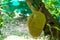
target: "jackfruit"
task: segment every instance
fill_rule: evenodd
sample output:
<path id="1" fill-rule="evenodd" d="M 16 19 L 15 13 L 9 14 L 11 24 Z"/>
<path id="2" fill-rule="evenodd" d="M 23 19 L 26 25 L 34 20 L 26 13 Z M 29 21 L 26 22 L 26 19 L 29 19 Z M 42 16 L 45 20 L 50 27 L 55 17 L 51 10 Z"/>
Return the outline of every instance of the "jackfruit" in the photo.
<path id="1" fill-rule="evenodd" d="M 40 12 L 36 11 L 34 12 L 28 17 L 27 22 L 29 32 L 33 38 L 39 37 L 40 36 L 42 31 L 43 31 L 44 26 L 46 22 L 46 18 L 44 14 Z"/>

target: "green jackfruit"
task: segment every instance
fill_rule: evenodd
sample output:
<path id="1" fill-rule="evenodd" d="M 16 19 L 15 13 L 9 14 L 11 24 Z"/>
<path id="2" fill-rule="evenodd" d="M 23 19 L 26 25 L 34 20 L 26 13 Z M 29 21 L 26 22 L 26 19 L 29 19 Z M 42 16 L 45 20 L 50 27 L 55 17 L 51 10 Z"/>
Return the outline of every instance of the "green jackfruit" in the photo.
<path id="1" fill-rule="evenodd" d="M 36 12 L 36 11 L 32 13 L 28 18 L 27 23 L 29 32 L 32 36 L 33 37 L 35 38 L 40 36 L 40 35 L 43 30 L 44 26 L 46 22 L 46 19 L 44 14 L 40 12 Z"/>

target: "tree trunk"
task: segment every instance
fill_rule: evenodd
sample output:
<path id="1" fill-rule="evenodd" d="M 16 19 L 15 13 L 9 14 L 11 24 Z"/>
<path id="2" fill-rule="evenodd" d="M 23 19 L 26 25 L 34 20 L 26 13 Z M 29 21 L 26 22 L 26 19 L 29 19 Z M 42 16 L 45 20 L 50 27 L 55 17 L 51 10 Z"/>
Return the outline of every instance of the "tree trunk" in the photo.
<path id="1" fill-rule="evenodd" d="M 47 9 L 45 7 L 44 2 L 43 4 L 42 0 L 40 0 L 41 4 L 40 7 L 41 5 L 40 10 L 43 14 L 44 12 L 44 14 L 46 17 L 46 22 L 47 20 L 46 24 L 48 23 L 52 26 L 56 25 L 57 24 L 59 26 L 60 26 L 60 24 L 57 20 L 52 17 L 54 16 L 51 16 L 51 15 Z M 57 40 L 60 40 L 60 31 L 57 30 L 57 35 L 56 33 L 57 36 Z M 48 26 L 46 25 L 44 29 L 44 31 L 47 29 L 50 29 L 46 27 Z M 51 28 L 54 29 L 54 27 Z M 54 34 L 54 36 L 55 36 L 55 35 Z M 54 38 L 54 40 L 55 40 L 55 39 Z M 59 27 L 59 28 L 60 28 L 60 27 Z"/>

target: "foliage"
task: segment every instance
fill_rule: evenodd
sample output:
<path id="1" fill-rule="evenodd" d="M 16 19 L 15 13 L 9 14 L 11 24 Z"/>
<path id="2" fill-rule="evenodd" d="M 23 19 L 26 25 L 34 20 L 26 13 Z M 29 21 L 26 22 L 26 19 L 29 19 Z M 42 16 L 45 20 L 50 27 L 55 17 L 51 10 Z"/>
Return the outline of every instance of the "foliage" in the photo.
<path id="1" fill-rule="evenodd" d="M 45 5 L 45 6 L 53 17 L 60 22 L 60 0 L 43 0 L 43 1 Z"/>
<path id="2" fill-rule="evenodd" d="M 6 13 L 9 17 L 13 18 L 15 15 L 14 11 L 16 10 L 17 13 L 26 14 L 31 14 L 32 13 L 29 7 L 28 7 L 26 2 L 24 1 L 17 1 L 19 0 L 13 1 L 11 0 L 9 1 L 4 0 L 2 5 L 1 3 L 0 5 L 1 5 L 3 10 L 1 11 L 5 12 L 6 12 Z M 6 1 L 7 3 L 4 2 Z M 16 3 L 16 4 L 15 5 L 15 3 Z"/>
<path id="3" fill-rule="evenodd" d="M 30 14 L 36 15 L 35 14 L 33 14 L 32 10 L 31 11 L 27 4 L 25 0 L 24 1 L 19 1 L 19 0 L 3 0 L 4 1 L 0 0 L 0 7 L 1 7 L 0 12 L 4 12 L 5 14 L 4 15 L 7 14 L 7 16 L 9 16 L 9 17 L 7 17 L 5 16 L 6 17 L 0 16 L 0 29 L 2 27 L 3 18 L 9 18 L 10 17 L 14 19 L 15 16 L 15 13 L 19 14 L 20 17 L 22 15 L 23 17 L 21 19 L 26 19 L 27 16 L 27 14 L 31 15 Z M 53 16 L 54 19 L 58 20 L 60 22 L 60 0 L 42 0 L 43 2 L 44 3 L 46 8 L 48 9 L 49 12 L 50 12 L 51 16 Z M 40 2 L 36 0 L 35 1 L 33 0 L 32 4 L 35 9 L 35 10 L 38 10 L 40 8 L 41 5 L 40 5 Z M 53 28 L 52 28 L 52 32 L 55 31 L 56 28 L 58 30 L 60 31 L 60 29 L 59 29 L 60 27 L 56 23 L 54 26 L 55 29 L 53 30 Z M 37 18 L 35 18 L 36 20 L 34 20 L 32 18 L 30 18 L 30 22 L 32 19 L 33 21 L 37 21 L 38 18 L 40 18 L 40 16 L 37 17 Z M 33 25 L 35 24 L 32 21 Z M 37 35 L 33 35 L 33 36 L 37 36 Z M 31 25 L 31 28 L 33 29 Z M 0 13 L 1 15 L 2 13 Z M 43 22 L 41 22 L 42 24 Z M 1 10 L 1 9 L 3 9 Z M 38 23 L 37 24 L 38 25 Z M 40 28 L 42 28 L 40 27 Z M 54 33 L 56 33 L 54 32 Z M 15 11 L 16 11 L 16 12 Z M 34 12 L 35 13 L 35 12 Z M 37 15 L 37 14 L 36 14 Z M 40 14 L 39 14 L 40 15 Z M 30 16 L 31 17 L 31 16 Z M 3 17 L 3 18 L 2 17 Z M 10 20 L 10 19 L 9 19 Z M 19 19 L 20 20 L 20 19 Z M 45 20 L 45 19 L 44 20 Z M 5 21 L 5 20 L 4 20 Z M 7 20 L 6 20 L 7 21 Z M 14 21 L 15 22 L 15 21 Z M 40 24 L 40 23 L 39 24 Z M 10 26 L 10 25 L 9 25 Z M 39 30 L 38 30 L 39 31 Z M 32 34 L 32 33 L 31 33 Z M 39 35 L 39 34 L 38 35 Z"/>

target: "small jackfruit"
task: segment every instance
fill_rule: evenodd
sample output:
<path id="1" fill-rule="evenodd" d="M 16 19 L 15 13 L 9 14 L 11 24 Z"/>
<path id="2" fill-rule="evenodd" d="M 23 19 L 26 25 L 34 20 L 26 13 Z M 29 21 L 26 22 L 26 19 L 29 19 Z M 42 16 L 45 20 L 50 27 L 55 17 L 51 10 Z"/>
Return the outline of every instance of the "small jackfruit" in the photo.
<path id="1" fill-rule="evenodd" d="M 43 30 L 44 26 L 46 22 L 46 19 L 44 14 L 40 12 L 36 12 L 36 11 L 32 13 L 28 18 L 27 23 L 29 32 L 33 38 L 39 37 L 41 33 Z"/>

